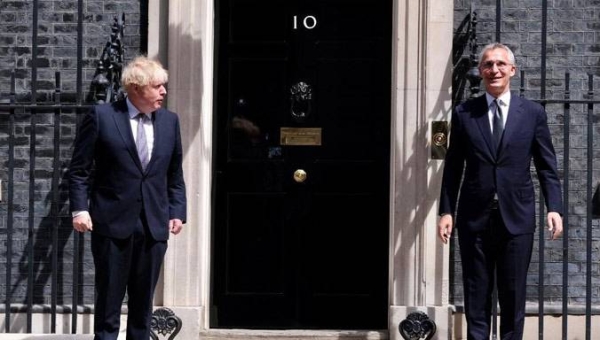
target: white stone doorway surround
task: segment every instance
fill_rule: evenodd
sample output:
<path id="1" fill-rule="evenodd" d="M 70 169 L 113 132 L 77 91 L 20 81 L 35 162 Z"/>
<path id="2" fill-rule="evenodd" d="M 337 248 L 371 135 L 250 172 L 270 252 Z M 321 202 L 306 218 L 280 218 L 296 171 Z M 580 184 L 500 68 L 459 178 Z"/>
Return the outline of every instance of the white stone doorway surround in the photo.
<path id="1" fill-rule="evenodd" d="M 442 161 L 430 159 L 430 127 L 432 121 L 449 120 L 451 107 L 453 1 L 419 0 L 395 0 L 392 64 L 392 120 L 390 230 L 389 330 L 359 332 L 327 331 L 307 333 L 303 331 L 230 331 L 209 329 L 210 307 L 211 200 L 212 136 L 214 53 L 214 0 L 149 0 L 149 56 L 159 58 L 168 68 L 170 75 L 167 107 L 180 115 L 185 153 L 184 168 L 188 194 L 188 220 L 183 232 L 170 240 L 162 277 L 156 297 L 155 305 L 168 307 L 183 319 L 183 329 L 177 339 L 249 339 L 256 337 L 271 339 L 402 339 L 396 327 L 411 311 L 425 311 L 437 323 L 436 339 L 451 339 L 452 314 L 448 303 L 448 248 L 436 240 L 437 198 L 441 177 Z"/>

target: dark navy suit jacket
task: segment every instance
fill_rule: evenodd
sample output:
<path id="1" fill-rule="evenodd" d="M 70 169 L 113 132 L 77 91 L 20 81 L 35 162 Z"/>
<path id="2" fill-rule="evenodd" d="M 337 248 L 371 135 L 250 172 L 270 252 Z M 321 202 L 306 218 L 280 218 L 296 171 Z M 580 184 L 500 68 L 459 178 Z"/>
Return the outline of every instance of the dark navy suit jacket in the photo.
<path id="1" fill-rule="evenodd" d="M 555 153 L 547 123 L 547 116 L 542 106 L 526 99 L 512 95 L 504 133 L 501 144 L 497 153 L 494 147 L 488 114 L 488 106 L 485 95 L 459 105 L 453 112 L 451 124 L 450 142 L 445 161 L 439 211 L 440 215 L 448 213 L 455 215 L 455 226 L 471 232 L 482 231 L 488 224 L 491 211 L 491 202 L 497 192 L 499 208 L 507 229 L 513 235 L 533 233 L 535 229 L 535 201 L 534 186 L 531 175 L 531 164 L 533 160 L 548 211 L 563 213 L 561 186 L 558 176 Z"/>
<path id="2" fill-rule="evenodd" d="M 93 223 L 94 232 L 107 236 L 122 239 L 131 235 L 143 210 L 148 226 L 153 238 L 158 241 L 168 240 L 169 235 L 168 224 L 170 219 L 180 219 L 185 223 L 186 213 L 186 197 L 182 166 L 182 150 L 179 121 L 176 114 L 161 108 L 153 113 L 154 141 L 151 159 L 145 171 L 142 168 L 137 152 L 131 128 L 126 101 L 122 100 L 117 102 L 95 106 L 84 118 L 77 136 L 69 173 L 70 211 L 89 210 Z"/>

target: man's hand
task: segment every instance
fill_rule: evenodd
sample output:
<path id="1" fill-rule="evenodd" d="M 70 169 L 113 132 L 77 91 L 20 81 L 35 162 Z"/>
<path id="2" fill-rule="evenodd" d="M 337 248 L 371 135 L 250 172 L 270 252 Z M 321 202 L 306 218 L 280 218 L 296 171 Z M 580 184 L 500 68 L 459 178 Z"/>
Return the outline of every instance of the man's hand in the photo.
<path id="1" fill-rule="evenodd" d="M 171 219 L 169 222 L 169 230 L 172 234 L 176 235 L 182 230 L 183 224 L 181 220 L 179 219 Z"/>
<path id="2" fill-rule="evenodd" d="M 550 231 L 551 235 L 551 239 L 554 240 L 558 238 L 561 234 L 563 230 L 563 228 L 562 217 L 556 212 L 548 212 L 547 216 L 547 220 L 548 230 Z"/>
<path id="3" fill-rule="evenodd" d="M 77 216 L 73 217 L 73 227 L 76 231 L 81 232 L 93 231 L 93 226 L 91 218 L 88 212 L 86 211 L 78 214 Z"/>
<path id="4" fill-rule="evenodd" d="M 438 235 L 441 240 L 444 244 L 447 244 L 451 236 L 451 235 L 453 228 L 453 219 L 451 214 L 446 214 L 442 216 L 441 216 L 438 222 Z"/>

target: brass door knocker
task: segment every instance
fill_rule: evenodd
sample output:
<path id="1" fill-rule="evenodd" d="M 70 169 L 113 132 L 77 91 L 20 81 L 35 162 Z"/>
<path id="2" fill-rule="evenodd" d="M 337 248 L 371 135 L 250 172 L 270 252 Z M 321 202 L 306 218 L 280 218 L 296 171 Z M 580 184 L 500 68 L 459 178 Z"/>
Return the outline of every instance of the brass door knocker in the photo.
<path id="1" fill-rule="evenodd" d="M 312 90 L 311 86 L 304 82 L 299 82 L 290 88 L 291 95 L 290 98 L 291 103 L 290 110 L 292 118 L 297 122 L 304 122 L 311 112 L 312 100 Z"/>

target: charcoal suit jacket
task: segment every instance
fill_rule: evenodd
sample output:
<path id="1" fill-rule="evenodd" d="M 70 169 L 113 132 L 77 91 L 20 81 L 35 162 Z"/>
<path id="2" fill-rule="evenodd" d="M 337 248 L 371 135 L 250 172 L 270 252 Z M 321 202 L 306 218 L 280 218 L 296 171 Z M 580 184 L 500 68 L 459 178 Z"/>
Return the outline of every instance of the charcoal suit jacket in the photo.
<path id="1" fill-rule="evenodd" d="M 151 159 L 144 171 L 138 156 L 131 128 L 127 104 L 125 100 L 96 106 L 83 118 L 76 140 L 69 172 L 69 191 L 71 211 L 88 210 L 91 216 L 94 232 L 107 236 L 122 239 L 131 235 L 141 214 L 145 217 L 151 236 L 159 242 L 169 238 L 168 220 L 177 218 L 185 222 L 186 214 L 186 197 L 182 166 L 182 150 L 179 121 L 176 114 L 161 108 L 153 113 L 154 143 Z"/>
<path id="2" fill-rule="evenodd" d="M 535 102 L 513 95 L 511 100 L 503 136 L 499 148 L 494 147 L 488 114 L 488 106 L 485 94 L 460 105 L 453 111 L 449 146 L 445 160 L 444 171 L 439 210 L 440 214 L 453 214 L 455 218 L 455 226 L 465 231 L 476 232 L 482 231 L 488 224 L 491 212 L 491 203 L 496 194 L 501 215 L 509 233 L 515 235 L 533 233 L 535 229 L 535 214 L 536 200 L 531 173 L 531 165 L 533 160 L 548 211 L 563 213 L 561 186 L 557 170 L 556 158 L 547 122 L 547 116 L 543 107 Z"/>

